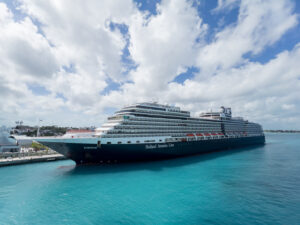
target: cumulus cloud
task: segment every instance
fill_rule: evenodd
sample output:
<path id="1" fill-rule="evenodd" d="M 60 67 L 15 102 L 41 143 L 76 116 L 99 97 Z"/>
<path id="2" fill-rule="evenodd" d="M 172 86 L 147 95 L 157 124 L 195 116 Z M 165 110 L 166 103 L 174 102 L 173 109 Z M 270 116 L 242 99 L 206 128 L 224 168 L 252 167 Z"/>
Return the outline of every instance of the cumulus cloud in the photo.
<path id="1" fill-rule="evenodd" d="M 206 26 L 198 15 L 196 10 L 190 2 L 178 0 L 172 1 L 164 1 L 157 7 L 158 15 L 146 19 L 142 12 L 135 16 L 130 24 L 129 30 L 131 41 L 129 49 L 133 59 L 139 66 L 136 71 L 132 72 L 131 76 L 136 88 L 154 92 L 163 88 L 178 75 L 179 71 L 194 64 L 194 59 L 196 56 L 196 47 L 201 43 L 196 43 L 196 39 L 201 37 L 205 34 Z"/>
<path id="2" fill-rule="evenodd" d="M 43 2 L 36 0 L 22 0 L 22 10 L 26 13 L 39 21 L 42 25 L 42 29 L 49 41 L 54 45 L 57 52 L 57 58 L 66 66 L 73 64 L 90 74 L 94 76 L 109 76 L 115 79 L 120 79 L 121 65 L 120 56 L 125 45 L 124 39 L 118 30 L 111 32 L 109 24 L 112 22 L 121 24 L 126 22 L 129 16 L 134 10 L 133 5 L 131 1 L 91 1 L 87 4 L 80 1 L 55 1 Z"/>
<path id="3" fill-rule="evenodd" d="M 240 1 L 241 0 L 218 0 L 218 2 L 217 7 L 212 10 L 212 12 L 216 13 L 220 11 L 228 10 L 229 8 L 229 10 L 237 6 Z"/>
<path id="4" fill-rule="evenodd" d="M 2 57 L 0 64 L 2 68 L 2 72 L 6 71 L 8 67 L 11 69 L 10 76 L 13 72 L 18 77 L 30 78 L 33 76 L 52 76 L 59 68 L 58 63 L 54 55 L 54 53 L 47 40 L 42 35 L 37 32 L 37 27 L 33 23 L 31 19 L 27 17 L 23 20 L 19 22 L 15 22 L 12 14 L 5 4 L 0 3 L 0 27 L 1 31 L 0 40 L 0 53 Z"/>
<path id="5" fill-rule="evenodd" d="M 217 6 L 209 12 L 213 17 L 230 12 L 235 6 L 239 8 L 237 22 L 225 24 L 215 33 L 211 33 L 210 21 L 204 20 L 197 4 L 187 0 L 164 0 L 157 4 L 155 14 L 139 10 L 137 5 L 131 0 L 106 1 L 59 1 L 19 0 L 14 13 L 4 3 L 0 3 L 0 102 L 3 106 L 1 110 L 0 123 L 11 124 L 12 121 L 22 119 L 34 124 L 38 117 L 57 124 L 80 125 L 100 125 L 113 108 L 118 108 L 137 101 L 154 100 L 164 103 L 175 104 L 191 111 L 196 115 L 201 111 L 225 105 L 231 106 L 234 113 L 262 123 L 268 128 L 286 127 L 293 128 L 300 126 L 299 116 L 300 76 L 297 64 L 300 58 L 300 44 L 276 54 L 264 64 L 254 58 L 279 42 L 292 28 L 298 27 L 298 16 L 294 11 L 294 4 L 290 1 L 251 0 L 247 1 L 229 0 L 219 0 Z M 190 68 L 196 68 L 196 72 L 182 83 L 173 82 L 175 78 Z M 47 90 L 47 94 L 40 95 L 31 89 L 32 84 L 38 85 Z M 119 87 L 104 94 L 102 90 L 110 88 L 110 82 L 116 82 Z M 16 13 L 22 13 L 21 19 L 15 20 Z M 213 35 L 213 39 L 206 39 L 207 35 Z"/>
<path id="6" fill-rule="evenodd" d="M 200 50 L 197 60 L 197 64 L 208 77 L 219 70 L 225 69 L 244 63 L 246 59 L 243 57 L 246 53 L 255 54 L 259 54 L 262 50 L 278 41 L 287 30 L 295 26 L 298 22 L 296 14 L 293 14 L 293 6 L 290 2 L 284 1 L 264 1 L 256 0 L 254 1 L 241 1 L 239 12 L 238 20 L 236 24 L 228 26 L 216 34 L 214 41 Z M 228 4 L 232 1 L 227 1 L 222 4 Z"/>
<path id="7" fill-rule="evenodd" d="M 287 118 L 291 115 L 299 115 L 299 105 L 296 111 L 296 105 L 300 98 L 300 72 L 297 67 L 300 56 L 300 47 L 298 44 L 291 52 L 286 51 L 277 55 L 276 58 L 265 64 L 250 62 L 246 65 L 240 68 L 234 68 L 221 72 L 216 76 L 214 76 L 202 82 L 191 81 L 189 80 L 182 84 L 174 83 L 170 85 L 169 94 L 169 98 L 173 99 L 184 104 L 192 101 L 196 103 L 191 109 L 196 111 L 199 103 L 204 110 L 212 104 L 215 108 L 221 104 L 231 105 L 236 112 L 236 115 L 242 114 L 253 119 L 266 123 L 264 117 L 272 116 L 280 119 Z M 284 112 L 280 108 L 294 110 Z"/>
<path id="8" fill-rule="evenodd" d="M 31 0 L 19 1 L 18 9 L 27 16 L 23 19 L 15 22 L 13 12 L 3 3 L 0 4 L 1 18 L 0 53 L 2 57 L 0 62 L 1 70 L 0 74 L 5 85 L 10 87 L 15 86 L 22 89 L 24 100 L 31 99 L 31 105 L 36 105 L 35 110 L 40 110 L 39 101 L 28 88 L 28 84 L 36 83 L 49 90 L 52 94 L 43 98 L 55 99 L 59 103 L 62 98 L 54 98 L 58 93 L 65 98 L 65 106 L 74 111 L 88 112 L 101 99 L 100 92 L 107 86 L 106 79 L 122 80 L 122 66 L 121 55 L 126 43 L 125 39 L 119 30 L 111 30 L 110 23 L 125 23 L 135 6 L 131 1 L 99 2 L 95 1 L 88 4 L 81 2 L 67 1 L 63 2 L 59 1 L 44 2 Z M 53 108 L 59 110 L 60 104 L 54 104 Z M 7 102 L 4 97 L 1 102 Z"/>

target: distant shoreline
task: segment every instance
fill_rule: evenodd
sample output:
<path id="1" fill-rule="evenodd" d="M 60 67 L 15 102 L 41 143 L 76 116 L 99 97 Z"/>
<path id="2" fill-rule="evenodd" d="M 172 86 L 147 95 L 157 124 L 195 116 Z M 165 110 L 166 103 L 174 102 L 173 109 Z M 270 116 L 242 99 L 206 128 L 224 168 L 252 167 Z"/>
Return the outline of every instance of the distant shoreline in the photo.
<path id="1" fill-rule="evenodd" d="M 264 130 L 264 132 L 277 133 L 300 133 L 300 130 Z"/>

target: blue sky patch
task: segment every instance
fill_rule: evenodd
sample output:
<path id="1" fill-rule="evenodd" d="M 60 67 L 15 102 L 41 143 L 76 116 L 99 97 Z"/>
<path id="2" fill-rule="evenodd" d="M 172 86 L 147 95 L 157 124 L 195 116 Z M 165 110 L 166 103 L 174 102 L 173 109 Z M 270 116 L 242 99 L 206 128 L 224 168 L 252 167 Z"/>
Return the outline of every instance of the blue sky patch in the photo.
<path id="1" fill-rule="evenodd" d="M 189 67 L 186 72 L 182 73 L 175 77 L 173 81 L 171 82 L 174 82 L 182 84 L 188 79 L 193 79 L 195 75 L 195 73 L 198 73 L 199 71 L 200 70 L 196 67 Z"/>
<path id="2" fill-rule="evenodd" d="M 1 0 L 0 2 L 4 2 L 8 8 L 12 11 L 14 20 L 17 21 L 22 21 L 27 15 L 23 13 L 22 12 L 19 8 L 20 4 L 20 3 L 14 0 Z"/>
<path id="3" fill-rule="evenodd" d="M 57 93 L 56 96 L 56 98 L 59 98 L 63 99 L 64 102 L 68 101 L 67 100 L 67 98 L 61 93 Z"/>
<path id="4" fill-rule="evenodd" d="M 205 1 L 201 1 L 199 5 L 197 0 L 193 2 L 197 2 L 192 5 L 197 8 L 199 16 L 203 19 L 203 23 L 208 24 L 209 28 L 209 31 L 205 37 L 205 41 L 209 43 L 213 41 L 216 33 L 225 27 L 232 24 L 236 23 L 238 18 L 239 12 L 239 7 L 234 7 L 229 10 L 214 11 L 218 4 L 218 0 L 207 0 Z"/>
<path id="5" fill-rule="evenodd" d="M 45 96 L 51 94 L 51 92 L 49 91 L 43 86 L 36 84 L 27 84 L 27 87 L 31 90 L 34 95 L 43 96 Z"/>
<path id="6" fill-rule="evenodd" d="M 147 11 L 152 15 L 157 15 L 156 5 L 161 3 L 161 0 L 135 0 L 133 1 L 137 3 L 137 5 L 138 9 L 142 11 Z"/>
<path id="7" fill-rule="evenodd" d="M 264 64 L 273 59 L 280 53 L 284 51 L 290 51 L 294 48 L 296 44 L 300 42 L 300 32 L 296 32 L 300 30 L 300 24 L 297 25 L 297 26 L 293 28 L 288 31 L 276 42 L 272 45 L 271 46 L 267 46 L 263 51 L 258 54 L 254 55 L 252 53 L 248 53 L 244 55 L 244 58 L 246 58 L 253 62 L 259 62 L 263 64 Z"/>
<path id="8" fill-rule="evenodd" d="M 75 64 L 71 64 L 67 66 L 64 65 L 64 66 L 61 67 L 68 73 L 76 73 L 76 69 L 74 65 Z"/>
<path id="9" fill-rule="evenodd" d="M 102 111 L 107 115 L 113 115 L 118 109 L 119 108 L 111 107 L 107 107 Z"/>
<path id="10" fill-rule="evenodd" d="M 102 95 L 106 95 L 110 93 L 112 91 L 116 91 L 120 89 L 121 84 L 113 81 L 112 79 L 107 79 L 107 86 L 99 93 Z"/>
<path id="11" fill-rule="evenodd" d="M 122 64 L 125 69 L 123 72 L 123 75 L 127 75 L 130 71 L 136 69 L 137 67 L 137 66 L 133 60 L 131 59 L 129 49 L 130 40 L 130 36 L 128 32 L 128 26 L 124 24 L 117 24 L 119 23 L 110 22 L 109 26 L 112 32 L 113 31 L 117 29 L 120 31 L 123 36 L 123 37 L 126 42 L 126 44 L 122 52 L 121 58 Z"/>

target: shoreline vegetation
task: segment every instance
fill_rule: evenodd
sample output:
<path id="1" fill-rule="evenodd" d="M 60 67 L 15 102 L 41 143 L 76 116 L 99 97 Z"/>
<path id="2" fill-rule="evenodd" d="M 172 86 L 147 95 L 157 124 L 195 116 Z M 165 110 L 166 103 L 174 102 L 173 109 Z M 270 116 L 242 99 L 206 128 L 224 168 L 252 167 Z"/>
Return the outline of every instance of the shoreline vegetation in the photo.
<path id="1" fill-rule="evenodd" d="M 300 130 L 264 130 L 264 132 L 279 133 L 300 133 Z"/>

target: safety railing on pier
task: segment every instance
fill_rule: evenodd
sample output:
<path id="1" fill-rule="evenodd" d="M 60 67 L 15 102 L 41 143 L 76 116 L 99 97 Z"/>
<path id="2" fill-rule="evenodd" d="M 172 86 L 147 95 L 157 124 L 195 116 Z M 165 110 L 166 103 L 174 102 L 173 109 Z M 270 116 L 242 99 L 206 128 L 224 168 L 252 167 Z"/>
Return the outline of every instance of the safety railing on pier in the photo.
<path id="1" fill-rule="evenodd" d="M 50 155 L 54 155 L 59 154 L 55 151 L 51 150 L 41 150 L 43 151 L 23 152 L 6 152 L 0 153 L 0 159 L 18 158 L 28 157 L 35 156 L 41 156 Z"/>

